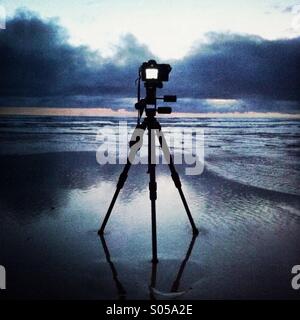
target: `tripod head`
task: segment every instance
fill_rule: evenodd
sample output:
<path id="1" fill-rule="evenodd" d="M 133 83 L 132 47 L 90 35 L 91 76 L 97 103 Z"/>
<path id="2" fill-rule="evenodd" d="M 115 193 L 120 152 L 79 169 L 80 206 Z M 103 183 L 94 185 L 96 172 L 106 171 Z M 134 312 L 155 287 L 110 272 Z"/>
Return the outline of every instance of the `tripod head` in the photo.
<path id="1" fill-rule="evenodd" d="M 163 82 L 169 81 L 169 74 L 173 68 L 168 64 L 159 64 L 154 60 L 149 60 L 148 62 L 144 62 L 139 68 L 137 82 L 138 80 L 137 98 L 137 102 L 134 107 L 138 110 L 138 125 L 143 113 L 145 110 L 146 116 L 154 116 L 158 113 L 163 114 L 170 114 L 172 111 L 171 107 L 157 107 L 157 100 L 162 100 L 165 102 L 176 102 L 177 100 L 176 95 L 165 95 L 162 97 L 157 97 L 156 92 L 157 88 L 163 88 Z M 141 82 L 143 80 L 146 94 L 145 98 L 141 98 Z"/>

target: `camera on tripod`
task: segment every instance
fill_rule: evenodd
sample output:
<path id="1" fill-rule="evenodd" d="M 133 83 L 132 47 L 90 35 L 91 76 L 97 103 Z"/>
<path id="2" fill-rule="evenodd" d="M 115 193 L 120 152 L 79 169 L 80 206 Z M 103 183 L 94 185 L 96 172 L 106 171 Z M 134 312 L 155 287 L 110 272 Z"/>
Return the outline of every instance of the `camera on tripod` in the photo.
<path id="1" fill-rule="evenodd" d="M 183 192 L 181 182 L 178 174 L 175 168 L 173 159 L 162 131 L 161 126 L 158 120 L 155 116 L 156 112 L 169 114 L 173 110 L 169 107 L 157 107 L 157 99 L 161 99 L 167 102 L 176 102 L 177 97 L 168 95 L 161 98 L 156 98 L 156 89 L 164 87 L 162 83 L 169 80 L 169 74 L 171 70 L 171 66 L 167 64 L 158 64 L 153 60 L 149 60 L 148 62 L 144 62 L 139 69 L 137 81 L 138 81 L 137 102 L 135 106 L 138 112 L 137 124 L 129 143 L 130 149 L 126 164 L 118 180 L 116 189 L 107 212 L 98 233 L 102 236 L 120 191 L 123 187 L 128 176 L 129 170 L 137 153 L 140 149 L 143 143 L 143 136 L 146 130 L 148 134 L 148 173 L 150 177 L 149 186 L 149 193 L 151 204 L 152 240 L 152 261 L 155 265 L 158 261 L 157 252 L 156 210 L 157 189 L 156 176 L 156 159 L 155 136 L 158 136 L 159 143 L 168 164 L 175 187 L 177 188 L 185 209 L 193 231 L 196 236 L 199 232 L 195 224 Z M 141 99 L 141 81 L 143 81 L 146 92 L 145 98 Z M 144 110 L 146 115 L 142 123 L 140 121 Z"/>
<path id="2" fill-rule="evenodd" d="M 138 87 L 138 101 L 135 105 L 135 107 L 139 112 L 139 119 L 145 110 L 147 116 L 150 115 L 155 116 L 156 112 L 162 114 L 169 114 L 173 111 L 171 107 L 157 107 L 157 100 L 162 100 L 165 102 L 176 102 L 177 100 L 176 95 L 165 95 L 162 97 L 156 97 L 156 88 L 163 88 L 163 82 L 169 81 L 169 75 L 172 69 L 169 64 L 159 64 L 154 60 L 149 60 L 148 62 L 144 62 L 139 68 Z M 140 99 L 140 81 L 144 81 L 144 86 L 146 91 L 146 95 L 144 99 Z"/>

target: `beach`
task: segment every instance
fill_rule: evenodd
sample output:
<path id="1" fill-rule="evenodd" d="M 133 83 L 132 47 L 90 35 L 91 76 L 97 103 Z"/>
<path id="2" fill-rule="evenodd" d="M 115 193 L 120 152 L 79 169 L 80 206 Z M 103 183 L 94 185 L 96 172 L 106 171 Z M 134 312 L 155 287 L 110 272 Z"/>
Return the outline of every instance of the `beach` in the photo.
<path id="1" fill-rule="evenodd" d="M 0 241 L 1 245 L 0 262 L 7 270 L 7 298 L 46 299 L 266 299 L 300 299 L 299 293 L 291 288 L 292 267 L 300 263 L 300 193 L 299 188 L 300 176 L 299 155 L 300 121 L 291 119 L 162 119 L 162 124 L 167 133 L 173 128 L 204 128 L 204 172 L 200 175 L 186 175 L 185 164 L 177 165 L 184 191 L 196 224 L 199 228 L 199 236 L 194 240 L 188 219 L 166 165 L 157 165 L 157 182 L 158 192 L 157 205 L 158 251 L 159 262 L 157 266 L 155 287 L 151 286 L 151 275 L 154 271 L 151 262 L 151 222 L 147 165 L 132 165 L 127 182 L 121 192 L 107 227 L 104 242 L 97 233 L 108 207 L 123 166 L 119 164 L 99 165 L 95 155 L 100 142 L 96 139 L 99 128 L 113 128 L 121 118 L 105 117 L 1 116 L 0 121 Z M 135 123 L 135 118 L 128 118 L 128 126 L 132 128 Z"/>

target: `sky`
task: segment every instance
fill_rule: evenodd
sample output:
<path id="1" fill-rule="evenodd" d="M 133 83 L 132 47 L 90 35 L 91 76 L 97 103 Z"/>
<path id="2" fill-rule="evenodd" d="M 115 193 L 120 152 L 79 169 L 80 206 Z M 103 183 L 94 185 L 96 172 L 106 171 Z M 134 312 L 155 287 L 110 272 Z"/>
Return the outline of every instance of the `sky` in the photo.
<path id="1" fill-rule="evenodd" d="M 24 7 L 37 12 L 43 17 L 58 17 L 61 25 L 67 28 L 73 44 L 86 44 L 92 48 L 101 50 L 102 55 L 107 56 L 112 54 L 120 36 L 129 33 L 134 35 L 142 43 L 148 46 L 154 54 L 163 59 L 178 59 L 186 55 L 196 42 L 204 38 L 207 32 L 221 32 L 230 31 L 236 33 L 244 33 L 258 35 L 267 39 L 275 39 L 294 36 L 297 32 L 293 28 L 294 13 L 286 9 L 296 4 L 298 1 L 290 0 L 281 1 L 275 0 L 268 1 L 258 0 L 184 0 L 57 0 L 48 1 L 32 0 L 2 0 L 0 2 L 5 8 L 8 16 L 12 16 L 17 8 Z"/>
<path id="2" fill-rule="evenodd" d="M 93 107 L 132 108 L 135 94 L 134 82 L 139 64 L 153 57 L 159 62 L 171 63 L 173 69 L 170 76 L 170 82 L 165 85 L 166 93 L 177 94 L 180 98 L 176 107 L 178 111 L 195 112 L 277 112 L 300 113 L 300 1 L 224 0 L 207 1 L 187 0 L 183 1 L 169 0 L 150 1 L 136 0 L 57 0 L 47 1 L 25 0 L 0 0 L 0 4 L 7 14 L 6 29 L 0 31 L 0 107 L 18 106 L 35 107 Z"/>

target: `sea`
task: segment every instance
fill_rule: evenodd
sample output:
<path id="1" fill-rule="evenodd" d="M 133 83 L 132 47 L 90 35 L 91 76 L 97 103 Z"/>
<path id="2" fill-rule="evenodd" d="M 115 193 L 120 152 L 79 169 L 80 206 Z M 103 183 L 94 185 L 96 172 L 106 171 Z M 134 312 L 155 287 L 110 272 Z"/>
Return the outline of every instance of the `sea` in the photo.
<path id="1" fill-rule="evenodd" d="M 114 133 L 119 126 L 129 128 L 128 135 L 122 139 L 122 149 L 136 124 L 136 118 L 37 116 L 0 116 L 0 123 L 0 262 L 10 274 L 7 284 L 7 296 L 13 298 L 146 299 L 263 299 L 300 298 L 299 293 L 291 287 L 293 265 L 300 264 L 300 120 L 283 118 L 163 118 L 159 119 L 166 136 L 171 137 L 175 133 L 192 130 L 200 133 L 188 136 L 189 141 L 202 146 L 203 171 L 195 175 L 186 175 L 186 163 L 177 165 L 185 195 L 200 234 L 194 240 L 185 211 L 166 165 L 157 164 L 157 212 L 159 261 L 155 285 L 151 281 L 151 231 L 150 204 L 148 190 L 149 179 L 146 166 L 137 164 L 130 169 L 128 180 L 120 194 L 108 224 L 104 242 L 99 239 L 97 232 L 107 210 L 123 164 L 99 164 L 97 153 L 102 142 L 99 137 L 104 132 Z M 179 143 L 171 147 L 172 152 L 177 153 L 181 147 Z"/>

